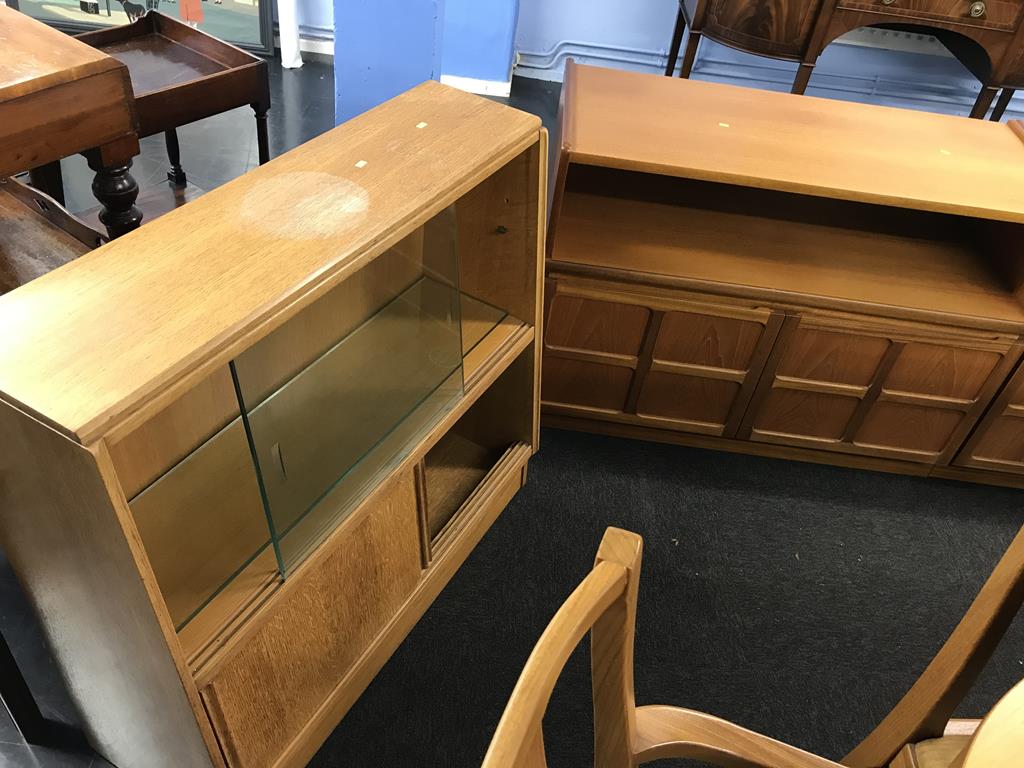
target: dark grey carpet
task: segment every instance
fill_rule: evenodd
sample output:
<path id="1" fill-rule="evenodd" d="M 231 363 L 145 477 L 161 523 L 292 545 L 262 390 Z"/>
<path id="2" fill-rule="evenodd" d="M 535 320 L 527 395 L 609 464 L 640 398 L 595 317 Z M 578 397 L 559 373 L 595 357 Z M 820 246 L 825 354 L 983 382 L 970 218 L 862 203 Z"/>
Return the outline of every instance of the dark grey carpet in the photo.
<path id="1" fill-rule="evenodd" d="M 639 532 L 645 539 L 636 657 L 637 703 L 670 703 L 707 711 L 832 758 L 839 758 L 876 724 L 917 676 L 947 636 L 1024 519 L 1024 494 L 1017 491 L 865 472 L 547 430 L 527 484 L 310 765 L 317 767 L 478 766 L 507 698 L 534 642 L 559 604 L 588 570 L 605 526 L 615 525 Z M 586 647 L 572 658 L 544 720 L 548 758 L 554 768 L 592 765 L 589 673 Z M 1024 673 L 1024 621 L 1018 619 L 964 707 L 966 714 L 983 712 Z"/>

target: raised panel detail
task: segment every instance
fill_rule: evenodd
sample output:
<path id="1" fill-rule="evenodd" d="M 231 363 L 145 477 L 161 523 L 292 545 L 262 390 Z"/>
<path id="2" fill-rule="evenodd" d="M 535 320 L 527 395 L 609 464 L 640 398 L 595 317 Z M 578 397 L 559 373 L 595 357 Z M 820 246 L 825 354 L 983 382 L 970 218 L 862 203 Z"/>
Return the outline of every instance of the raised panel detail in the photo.
<path id="1" fill-rule="evenodd" d="M 636 411 L 638 415 L 709 424 L 724 428 L 734 401 L 740 390 L 740 384 L 736 382 L 658 372 L 651 371 L 645 380 L 637 404 Z"/>
<path id="2" fill-rule="evenodd" d="M 711 0 L 703 30 L 715 38 L 733 42 L 753 52 L 769 54 L 799 56 L 807 46 L 821 2 L 817 0 Z"/>
<path id="3" fill-rule="evenodd" d="M 1006 416 L 1001 416 L 989 420 L 981 431 L 972 451 L 971 462 L 963 462 L 973 466 L 988 466 L 992 469 L 1015 472 L 1024 472 L 1024 419 Z"/>
<path id="4" fill-rule="evenodd" d="M 883 357 L 890 345 L 889 339 L 879 337 L 814 329 L 796 328 L 777 370 L 777 375 L 810 380 L 864 386 L 870 384 Z"/>
<path id="5" fill-rule="evenodd" d="M 639 353 L 644 333 L 650 314 L 647 308 L 630 304 L 602 301 L 573 296 L 555 295 L 548 320 L 546 343 L 551 346 L 635 356 Z"/>
<path id="6" fill-rule="evenodd" d="M 961 466 L 1024 474 L 1024 366 L 1021 366 L 993 402 L 982 420 L 958 456 L 956 463 Z"/>
<path id="7" fill-rule="evenodd" d="M 867 413 L 854 438 L 854 444 L 933 454 L 938 454 L 944 449 L 953 433 L 965 416 L 961 411 L 885 402 L 877 402 Z"/>
<path id="8" fill-rule="evenodd" d="M 549 356 L 544 365 L 542 380 L 542 398 L 544 402 L 573 404 L 615 411 L 623 411 L 634 371 L 630 368 L 584 361 L 557 358 Z"/>
<path id="9" fill-rule="evenodd" d="M 920 343 L 910 343 L 905 345 L 902 351 L 885 380 L 884 389 L 968 400 L 975 398 L 1002 357 L 996 352 Z"/>
<path id="10" fill-rule="evenodd" d="M 414 483 L 411 470 L 395 477 L 360 518 L 354 519 L 324 544 L 325 556 L 315 562 L 309 561 L 285 585 L 269 609 L 272 613 L 215 675 L 201 693 L 231 768 L 262 768 L 273 764 L 292 742 L 413 591 L 421 575 L 420 544 Z"/>
<path id="11" fill-rule="evenodd" d="M 842 315 L 820 317 L 810 314 L 789 320 L 778 341 L 774 371 L 770 362 L 739 433 L 759 440 L 931 464 L 947 464 L 956 452 L 1020 352 L 1011 340 L 921 324 L 881 323 L 876 319 Z"/>
<path id="12" fill-rule="evenodd" d="M 839 441 L 856 409 L 859 402 L 856 398 L 790 389 L 777 389 L 770 392 L 763 403 L 754 426 L 755 433 L 769 432 L 821 440 Z"/>
<path id="13" fill-rule="evenodd" d="M 653 353 L 654 359 L 738 370 L 745 370 L 749 365 L 764 331 L 763 323 L 748 320 L 687 312 L 665 312 Z"/>

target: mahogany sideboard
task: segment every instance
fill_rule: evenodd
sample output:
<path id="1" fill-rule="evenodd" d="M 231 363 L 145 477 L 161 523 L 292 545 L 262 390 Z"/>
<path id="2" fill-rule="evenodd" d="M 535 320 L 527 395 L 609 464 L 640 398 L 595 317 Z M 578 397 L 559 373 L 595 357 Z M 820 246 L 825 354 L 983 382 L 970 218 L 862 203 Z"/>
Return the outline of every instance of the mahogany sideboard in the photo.
<path id="1" fill-rule="evenodd" d="M 560 120 L 560 150 L 549 225 L 542 408 L 548 423 L 663 441 L 979 482 L 1024 486 L 1024 255 L 1024 145 L 1020 126 L 568 64 Z"/>
<path id="2" fill-rule="evenodd" d="M 541 296 L 547 135 L 537 117 L 429 81 L 128 234 L 0 297 L 0 541 L 34 606 L 90 741 L 105 758 L 123 768 L 285 768 L 305 765 L 521 486 L 538 441 Z"/>
<path id="3" fill-rule="evenodd" d="M 866 26 L 901 29 L 935 35 L 983 84 L 970 116 L 984 119 L 999 88 L 1004 89 L 991 119 L 999 120 L 1016 87 L 1024 87 L 1024 0 L 681 0 L 668 56 L 666 75 L 673 74 L 686 27 L 690 29 L 679 77 L 689 77 L 702 35 L 747 52 L 800 62 L 791 92 L 803 94 L 819 56 L 830 42 L 853 29 Z"/>

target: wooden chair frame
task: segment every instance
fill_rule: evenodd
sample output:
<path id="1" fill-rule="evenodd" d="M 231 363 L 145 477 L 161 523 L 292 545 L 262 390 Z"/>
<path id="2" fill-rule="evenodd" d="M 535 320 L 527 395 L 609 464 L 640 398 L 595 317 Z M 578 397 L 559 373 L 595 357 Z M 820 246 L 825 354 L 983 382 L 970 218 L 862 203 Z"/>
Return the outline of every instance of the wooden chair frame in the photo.
<path id="1" fill-rule="evenodd" d="M 593 569 L 559 609 L 532 652 L 501 719 L 483 763 L 483 768 L 544 768 L 546 764 L 541 720 L 562 668 L 578 643 L 590 631 L 596 768 L 629 768 L 658 759 L 687 757 L 730 768 L 878 768 L 889 765 L 909 743 L 942 736 L 951 714 L 984 666 L 1024 600 L 1024 527 L 1016 536 L 957 627 L 911 689 L 874 731 L 838 764 L 707 714 L 671 706 L 635 706 L 633 672 L 635 621 L 642 550 L 642 537 L 622 529 L 608 528 L 600 545 Z M 952 768 L 996 768 L 1013 765 L 1024 751 L 1024 728 L 1013 726 L 1024 720 L 1024 681 L 1015 686 L 980 724 Z"/>

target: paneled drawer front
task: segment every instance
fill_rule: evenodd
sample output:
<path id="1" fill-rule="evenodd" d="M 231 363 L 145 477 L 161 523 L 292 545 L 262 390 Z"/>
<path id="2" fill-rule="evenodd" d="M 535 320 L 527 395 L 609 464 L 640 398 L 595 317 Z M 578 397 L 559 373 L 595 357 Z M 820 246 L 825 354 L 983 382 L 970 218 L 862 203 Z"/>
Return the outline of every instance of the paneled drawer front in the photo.
<path id="1" fill-rule="evenodd" d="M 735 305 L 711 296 L 681 297 L 625 284 L 605 284 L 598 289 L 555 279 L 545 339 L 545 358 L 542 379 L 542 399 L 548 411 L 720 436 L 734 435 L 782 321 L 782 315 L 763 308 Z"/>
<path id="2" fill-rule="evenodd" d="M 904 18 L 940 21 L 982 28 L 991 28 L 1012 31 L 1017 27 L 1024 4 L 1021 0 L 891 0 L 843 0 L 838 7 L 842 9 L 871 12 Z"/>
<path id="3" fill-rule="evenodd" d="M 1024 475 L 1024 366 L 1021 366 L 1003 390 L 993 402 L 981 422 L 957 457 L 956 465 Z"/>
<path id="4" fill-rule="evenodd" d="M 788 318 L 740 433 L 753 440 L 933 464 L 948 463 L 1021 353 L 1015 339 L 920 324 L 842 316 L 805 316 Z"/>
<path id="5" fill-rule="evenodd" d="M 711 0 L 703 28 L 704 32 L 715 38 L 732 42 L 745 49 L 766 54 L 799 56 L 807 46 L 821 5 L 821 0 Z"/>
<path id="6" fill-rule="evenodd" d="M 201 693 L 229 763 L 233 768 L 262 768 L 272 765 L 297 736 L 416 587 L 421 574 L 420 546 L 414 482 L 411 470 L 391 480 L 364 515 L 353 519 L 324 545 L 324 556 L 310 561 L 285 584 L 267 609 L 268 615 L 254 617 L 258 625 L 233 656 L 214 672 L 212 680 Z"/>

